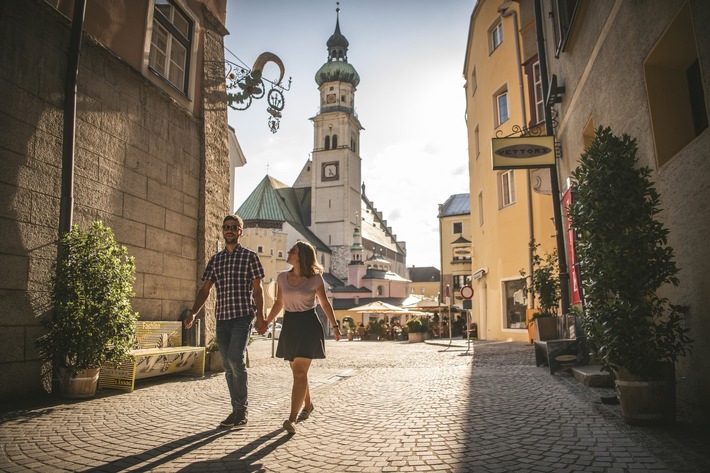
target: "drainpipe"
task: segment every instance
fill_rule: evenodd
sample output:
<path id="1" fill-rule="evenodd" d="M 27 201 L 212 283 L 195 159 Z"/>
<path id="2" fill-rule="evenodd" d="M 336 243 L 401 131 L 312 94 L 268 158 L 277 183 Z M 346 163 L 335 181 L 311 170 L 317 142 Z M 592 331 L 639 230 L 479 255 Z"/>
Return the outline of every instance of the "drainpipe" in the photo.
<path id="1" fill-rule="evenodd" d="M 73 191 L 76 108 L 77 82 L 86 0 L 76 0 L 74 6 L 71 34 L 68 55 L 67 71 L 65 79 L 65 92 L 62 159 L 62 182 L 60 208 L 59 238 L 71 228 L 73 217 Z M 64 252 L 60 244 L 59 251 L 60 258 Z"/>
<path id="2" fill-rule="evenodd" d="M 557 165 L 556 164 L 550 168 L 551 187 L 558 256 L 562 314 L 567 314 L 570 308 L 569 279 L 566 257 L 565 245 L 561 211 Z M 538 57 L 540 64 L 541 83 L 543 90 L 544 97 L 549 96 L 549 85 L 546 56 L 545 40 L 542 21 L 543 20 L 541 0 L 534 0 L 534 9 L 537 39 Z M 550 107 L 546 100 L 545 107 L 545 121 L 547 136 L 554 136 L 553 124 Z"/>
<path id="3" fill-rule="evenodd" d="M 499 6 L 498 10 L 503 18 L 513 16 L 514 25 L 516 54 L 520 102 L 523 126 L 527 128 L 527 120 L 524 85 L 522 71 L 522 63 L 517 10 L 508 10 L 512 5 L 513 1 L 507 1 Z M 533 251 L 532 246 L 535 239 L 533 216 L 532 197 L 531 174 L 530 169 L 526 169 L 526 189 L 529 239 L 528 252 L 528 278 L 532 278 L 533 268 Z M 527 302 L 528 308 L 532 308 L 534 300 L 534 292 L 527 297 Z"/>

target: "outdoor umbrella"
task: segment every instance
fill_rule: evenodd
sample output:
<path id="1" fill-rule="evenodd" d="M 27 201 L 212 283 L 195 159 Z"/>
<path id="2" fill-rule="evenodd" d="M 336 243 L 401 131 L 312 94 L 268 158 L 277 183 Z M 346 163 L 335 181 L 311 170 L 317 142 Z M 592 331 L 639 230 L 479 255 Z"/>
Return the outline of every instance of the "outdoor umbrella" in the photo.
<path id="1" fill-rule="evenodd" d="M 349 309 L 347 310 L 363 313 L 396 313 L 405 311 L 405 309 L 384 302 L 378 301 L 374 301 L 367 304 Z"/>

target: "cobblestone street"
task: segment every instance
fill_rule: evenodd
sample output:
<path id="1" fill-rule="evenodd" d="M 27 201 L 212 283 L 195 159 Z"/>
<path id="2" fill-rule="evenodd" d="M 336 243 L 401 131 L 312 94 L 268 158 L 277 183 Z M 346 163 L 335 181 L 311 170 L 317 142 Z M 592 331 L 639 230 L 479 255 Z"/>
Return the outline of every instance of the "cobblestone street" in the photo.
<path id="1" fill-rule="evenodd" d="M 489 472 L 575 472 L 710 472 L 709 436 L 682 422 L 670 427 L 630 427 L 621 421 L 618 406 L 601 405 L 597 390 L 585 387 L 568 375 L 551 376 L 545 367 L 535 367 L 532 346 L 520 343 L 474 342 L 474 357 L 461 342 L 451 347 L 423 343 L 327 341 L 327 360 L 315 360 L 311 369 L 311 388 L 315 410 L 311 418 L 297 425 L 297 434 L 289 437 L 280 427 L 288 412 L 291 382 L 287 362 L 271 357 L 271 342 L 259 338 L 251 346 L 249 427 L 241 431 L 220 429 L 217 424 L 230 412 L 223 374 L 209 374 L 203 379 L 175 377 L 139 382 L 136 391 L 130 394 L 103 390 L 93 399 L 74 403 L 50 399 L 41 404 L 4 406 L 0 419 L 0 471 L 91 471 L 102 472 L 133 471 L 395 472 L 410 471 Z"/>

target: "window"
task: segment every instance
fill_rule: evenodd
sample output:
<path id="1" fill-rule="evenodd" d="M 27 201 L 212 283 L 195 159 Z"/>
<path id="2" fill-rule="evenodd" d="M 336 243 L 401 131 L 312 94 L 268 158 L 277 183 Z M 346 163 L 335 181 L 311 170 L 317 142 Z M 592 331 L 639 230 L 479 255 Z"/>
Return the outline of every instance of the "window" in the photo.
<path id="1" fill-rule="evenodd" d="M 283 255 L 283 251 L 278 251 L 278 258 L 283 258 L 284 254 Z"/>
<path id="2" fill-rule="evenodd" d="M 478 158 L 480 154 L 480 140 L 479 125 L 477 124 L 474 131 L 474 142 L 475 154 L 476 158 Z"/>
<path id="3" fill-rule="evenodd" d="M 497 22 L 489 31 L 489 39 L 490 45 L 489 51 L 491 53 L 501 45 L 503 41 L 503 35 L 502 22 L 499 18 Z"/>
<path id="4" fill-rule="evenodd" d="M 326 136 L 325 139 L 325 150 L 329 150 L 330 148 L 330 136 Z"/>
<path id="5" fill-rule="evenodd" d="M 474 67 L 471 77 L 471 95 L 474 96 L 477 89 L 477 81 L 476 68 Z"/>
<path id="6" fill-rule="evenodd" d="M 544 110 L 544 96 L 542 88 L 540 66 L 540 62 L 533 63 L 533 81 L 534 85 L 533 89 L 534 105 L 534 112 L 535 114 L 533 118 L 535 123 L 539 123 L 545 119 Z"/>
<path id="7" fill-rule="evenodd" d="M 479 222 L 479 226 L 482 226 L 484 222 L 483 205 L 483 195 L 481 190 L 478 195 L 478 206 Z"/>
<path id="8" fill-rule="evenodd" d="M 560 53 L 564 50 L 571 31 L 572 25 L 580 0 L 552 0 L 552 10 L 551 14 L 552 18 L 556 50 L 555 56 L 558 57 Z"/>
<path id="9" fill-rule="evenodd" d="M 453 278 L 453 285 L 452 289 L 457 290 L 459 290 L 465 285 L 466 277 L 465 275 L 454 275 Z"/>
<path id="10" fill-rule="evenodd" d="M 192 23 L 185 14 L 170 2 L 166 0 L 156 0 L 153 21 L 153 27 L 149 59 L 149 68 L 162 77 L 184 94 L 187 94 L 187 84 L 189 57 L 192 46 L 192 33 L 193 27 Z"/>
<path id="11" fill-rule="evenodd" d="M 504 298 L 503 302 L 504 310 L 504 327 L 510 329 L 526 329 L 526 312 L 527 306 L 523 296 L 525 285 L 525 279 L 515 279 L 517 280 L 502 281 Z"/>
<path id="12" fill-rule="evenodd" d="M 257 248 L 257 252 L 259 253 L 263 253 L 264 251 L 264 247 L 262 246 L 258 246 Z"/>
<path id="13" fill-rule="evenodd" d="M 379 285 L 377 288 L 376 292 L 378 296 L 382 296 L 384 295 L 384 291 L 383 286 Z"/>
<path id="14" fill-rule="evenodd" d="M 456 234 L 461 234 L 462 232 L 462 222 L 454 222 L 453 225 L 453 233 Z"/>
<path id="15" fill-rule="evenodd" d="M 499 202 L 499 209 L 509 206 L 515 203 L 515 189 L 514 170 L 507 170 L 499 173 L 498 180 Z"/>
<path id="16" fill-rule="evenodd" d="M 333 135 L 332 138 L 332 148 L 335 149 L 336 149 L 338 145 L 337 144 L 337 135 Z"/>
<path id="17" fill-rule="evenodd" d="M 666 163 L 708 127 L 707 108 L 698 58 L 696 40 L 689 6 L 686 2 L 644 62 L 644 69 L 658 168 Z"/>
<path id="18" fill-rule="evenodd" d="M 495 118 L 496 120 L 495 127 L 499 126 L 509 119 L 508 100 L 507 87 L 505 87 L 495 95 L 496 114 Z"/>

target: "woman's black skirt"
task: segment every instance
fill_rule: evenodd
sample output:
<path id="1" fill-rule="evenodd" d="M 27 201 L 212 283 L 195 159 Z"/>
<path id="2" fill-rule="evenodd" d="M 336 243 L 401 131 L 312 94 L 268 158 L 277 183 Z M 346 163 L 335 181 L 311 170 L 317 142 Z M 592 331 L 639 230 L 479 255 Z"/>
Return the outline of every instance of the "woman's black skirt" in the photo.
<path id="1" fill-rule="evenodd" d="M 321 359 L 325 358 L 325 341 L 323 328 L 314 308 L 303 312 L 292 312 L 286 311 L 283 320 L 282 327 L 276 352 L 276 357 L 291 361 L 298 357 L 313 359 Z"/>

